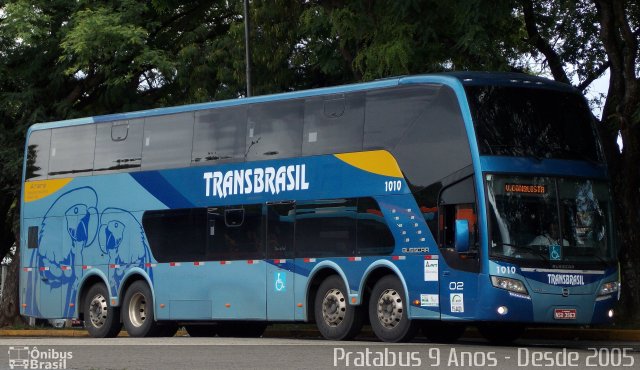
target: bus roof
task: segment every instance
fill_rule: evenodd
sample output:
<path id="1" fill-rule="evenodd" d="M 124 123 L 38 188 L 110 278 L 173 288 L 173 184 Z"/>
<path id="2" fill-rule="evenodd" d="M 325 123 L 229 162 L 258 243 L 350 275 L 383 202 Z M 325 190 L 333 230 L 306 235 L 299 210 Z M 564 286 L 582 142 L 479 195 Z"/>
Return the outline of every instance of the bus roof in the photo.
<path id="1" fill-rule="evenodd" d="M 135 119 L 209 109 L 235 106 L 273 101 L 302 98 L 330 94 L 344 93 L 397 86 L 403 85 L 437 83 L 451 86 L 472 85 L 501 85 L 541 87 L 571 91 L 575 90 L 571 86 L 543 78 L 520 73 L 498 72 L 447 72 L 443 73 L 394 77 L 367 82 L 282 93 L 243 98 L 176 106 L 129 112 L 104 115 L 34 124 L 30 127 L 29 131 L 104 122 Z"/>

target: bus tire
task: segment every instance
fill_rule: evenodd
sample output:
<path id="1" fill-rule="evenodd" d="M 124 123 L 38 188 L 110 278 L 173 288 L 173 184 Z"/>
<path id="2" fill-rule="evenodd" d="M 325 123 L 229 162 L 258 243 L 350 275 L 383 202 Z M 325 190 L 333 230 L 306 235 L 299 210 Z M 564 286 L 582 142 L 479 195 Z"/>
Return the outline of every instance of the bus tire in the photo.
<path id="1" fill-rule="evenodd" d="M 437 320 L 426 321 L 426 320 L 421 323 L 422 334 L 432 342 L 441 343 L 454 343 L 463 335 L 466 329 L 466 325 L 458 323 L 444 322 Z"/>
<path id="2" fill-rule="evenodd" d="M 109 299 L 109 294 L 106 286 L 102 282 L 91 286 L 88 291 L 85 298 L 83 309 L 85 326 L 90 336 L 96 338 L 105 338 L 116 337 L 122 328 L 122 323 L 120 320 L 119 308 L 111 306 Z"/>
<path id="3" fill-rule="evenodd" d="M 190 337 L 215 337 L 217 334 L 217 330 L 218 326 L 214 324 L 205 324 L 203 325 L 185 325 L 185 329 Z"/>
<path id="4" fill-rule="evenodd" d="M 161 329 L 158 323 L 154 319 L 154 308 L 152 295 L 149 287 L 146 282 L 139 280 L 132 283 L 126 291 L 122 307 L 122 313 L 124 326 L 130 337 L 149 337 L 156 336 Z"/>
<path id="5" fill-rule="evenodd" d="M 348 292 L 342 279 L 336 275 L 331 275 L 322 282 L 316 294 L 314 305 L 314 311 L 315 321 L 318 329 L 324 338 L 331 340 L 349 340 L 354 338 L 360 331 L 363 325 L 364 317 L 362 306 L 354 306 L 349 303 L 348 296 Z"/>
<path id="6" fill-rule="evenodd" d="M 266 329 L 267 325 L 265 322 L 257 321 L 242 321 L 238 322 L 221 322 L 217 324 L 217 336 L 224 337 L 253 338 L 257 338 L 261 337 Z"/>
<path id="7" fill-rule="evenodd" d="M 406 295 L 401 281 L 395 275 L 388 275 L 381 278 L 375 285 L 371 293 L 369 304 L 369 318 L 372 329 L 378 338 L 385 342 L 402 342 L 410 340 L 415 336 L 417 329 L 417 322 L 409 319 L 408 315 L 409 309 L 409 302 L 406 301 Z"/>
<path id="8" fill-rule="evenodd" d="M 477 327 L 480 334 L 489 342 L 496 345 L 510 345 L 522 335 L 526 329 L 524 325 L 516 323 L 480 323 Z"/>

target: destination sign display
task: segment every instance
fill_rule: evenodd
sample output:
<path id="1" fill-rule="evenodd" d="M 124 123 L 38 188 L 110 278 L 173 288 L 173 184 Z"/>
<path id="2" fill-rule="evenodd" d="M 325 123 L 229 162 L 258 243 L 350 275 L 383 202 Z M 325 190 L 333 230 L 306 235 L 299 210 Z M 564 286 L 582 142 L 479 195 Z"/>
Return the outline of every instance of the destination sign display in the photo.
<path id="1" fill-rule="evenodd" d="M 505 191 L 508 193 L 513 193 L 536 194 L 546 194 L 546 185 L 518 184 L 505 184 Z"/>

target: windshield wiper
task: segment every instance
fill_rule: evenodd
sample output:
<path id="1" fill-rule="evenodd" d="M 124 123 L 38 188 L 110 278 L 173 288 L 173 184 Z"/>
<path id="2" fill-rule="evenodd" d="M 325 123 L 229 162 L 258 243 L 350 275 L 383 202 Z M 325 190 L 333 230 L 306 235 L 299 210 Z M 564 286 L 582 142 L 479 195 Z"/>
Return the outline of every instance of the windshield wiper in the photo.
<path id="1" fill-rule="evenodd" d="M 508 246 L 513 248 L 516 250 L 522 250 L 530 253 L 535 255 L 539 257 L 546 262 L 550 262 L 548 257 L 542 252 L 541 251 L 530 246 L 518 245 L 507 243 L 500 243 L 500 245 L 504 246 Z"/>
<path id="2" fill-rule="evenodd" d="M 604 268 L 608 267 L 608 265 L 609 265 L 605 259 L 600 256 L 596 254 L 593 254 L 592 257 L 594 257 L 602 264 Z"/>
<path id="3" fill-rule="evenodd" d="M 584 254 L 579 257 L 582 257 L 591 258 L 591 257 L 595 258 L 598 262 L 602 264 L 602 266 L 606 269 L 609 265 L 609 263 L 605 259 L 600 256 L 596 254 Z M 576 257 L 574 256 L 569 256 L 572 257 Z"/>

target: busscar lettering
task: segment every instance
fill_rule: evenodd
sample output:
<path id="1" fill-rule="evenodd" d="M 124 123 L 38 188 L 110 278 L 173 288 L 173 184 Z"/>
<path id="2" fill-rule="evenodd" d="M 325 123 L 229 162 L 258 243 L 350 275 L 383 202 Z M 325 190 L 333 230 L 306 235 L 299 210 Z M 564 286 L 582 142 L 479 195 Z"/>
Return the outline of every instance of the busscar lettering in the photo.
<path id="1" fill-rule="evenodd" d="M 275 167 L 256 168 L 243 170 L 237 170 L 204 172 L 203 179 L 205 183 L 204 192 L 206 197 L 212 197 L 225 198 L 230 195 L 268 193 L 275 195 L 285 191 L 304 190 L 308 190 L 310 185 L 306 178 L 306 165 L 294 165 Z"/>

